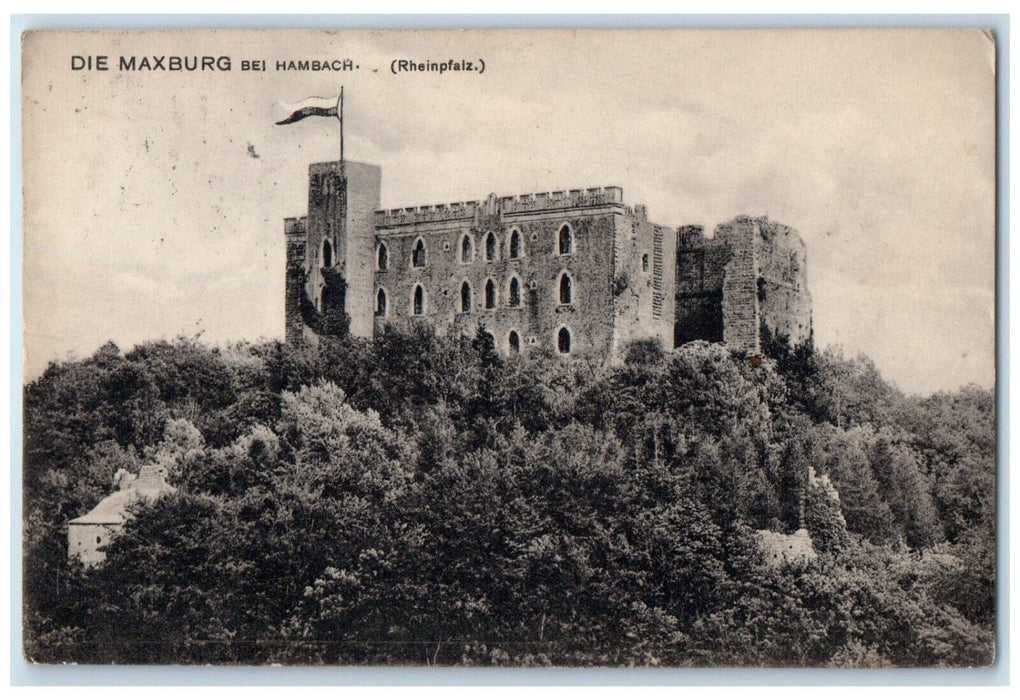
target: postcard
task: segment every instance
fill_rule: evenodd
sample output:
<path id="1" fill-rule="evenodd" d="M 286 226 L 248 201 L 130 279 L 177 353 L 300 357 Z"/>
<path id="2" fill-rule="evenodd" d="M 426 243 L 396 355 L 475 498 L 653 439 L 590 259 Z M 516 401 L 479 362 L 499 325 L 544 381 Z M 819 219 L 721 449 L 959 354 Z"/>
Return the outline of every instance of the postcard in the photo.
<path id="1" fill-rule="evenodd" d="M 23 654 L 32 663 L 595 667 L 975 667 L 995 662 L 996 620 L 996 37 L 978 29 L 619 30 L 32 31 L 22 35 L 23 263 Z"/>

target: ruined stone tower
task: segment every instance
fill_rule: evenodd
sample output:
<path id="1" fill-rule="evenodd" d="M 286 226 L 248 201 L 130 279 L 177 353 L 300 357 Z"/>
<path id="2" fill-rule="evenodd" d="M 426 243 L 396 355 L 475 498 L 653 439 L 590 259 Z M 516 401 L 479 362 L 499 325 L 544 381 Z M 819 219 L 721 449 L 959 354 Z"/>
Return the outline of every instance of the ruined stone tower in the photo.
<path id="1" fill-rule="evenodd" d="M 811 298 L 807 287 L 805 246 L 798 233 L 791 228 L 768 219 L 740 216 L 727 223 L 717 226 L 711 239 L 705 237 L 702 227 L 688 226 L 679 228 L 676 269 L 676 303 L 675 346 L 698 339 L 721 342 L 752 355 L 761 354 L 761 330 L 766 329 L 773 337 L 781 336 L 796 344 L 806 341 L 812 333 Z"/>

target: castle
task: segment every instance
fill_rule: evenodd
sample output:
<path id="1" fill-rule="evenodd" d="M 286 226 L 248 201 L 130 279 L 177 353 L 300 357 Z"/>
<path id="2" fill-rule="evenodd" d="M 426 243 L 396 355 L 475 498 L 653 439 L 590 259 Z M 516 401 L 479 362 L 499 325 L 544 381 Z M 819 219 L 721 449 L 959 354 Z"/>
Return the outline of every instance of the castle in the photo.
<path id="1" fill-rule="evenodd" d="M 644 205 L 626 206 L 619 186 L 502 197 L 490 194 L 485 200 L 380 211 L 381 168 L 374 165 L 343 161 L 311 164 L 307 216 L 286 219 L 286 342 L 297 345 L 348 329 L 354 336 L 371 337 L 385 325 L 426 321 L 439 332 L 473 332 L 480 326 L 492 335 L 496 348 L 506 355 L 539 352 L 609 364 L 620 359 L 629 342 L 655 339 L 666 349 L 697 339 L 723 343 L 752 357 L 761 354 L 763 335 L 782 336 L 797 344 L 811 336 L 811 301 L 806 282 L 804 243 L 795 230 L 764 218 L 739 217 L 717 227 L 710 239 L 698 225 L 675 229 L 649 222 Z M 158 466 L 148 466 L 137 476 L 117 473 L 117 490 L 85 515 L 68 523 L 68 554 L 92 566 L 106 559 L 102 549 L 124 528 L 130 504 L 174 491 Z M 779 562 L 804 549 L 802 543 L 773 538 L 766 543 Z"/>
<path id="2" fill-rule="evenodd" d="M 307 217 L 286 218 L 286 342 L 314 342 L 318 336 L 338 333 L 347 322 L 353 336 L 371 337 L 387 324 L 406 324 L 420 318 L 440 332 L 474 332 L 480 325 L 492 335 L 497 349 L 507 355 L 540 351 L 602 363 L 617 361 L 631 341 L 655 340 L 668 349 L 696 339 L 722 342 L 753 357 L 760 354 L 763 331 L 799 342 L 811 335 L 811 302 L 806 281 L 805 246 L 795 230 L 764 218 L 739 217 L 717 227 L 711 238 L 698 226 L 667 227 L 650 222 L 644 205 L 626 206 L 619 186 L 502 197 L 491 194 L 484 200 L 380 211 L 381 167 L 344 160 L 310 165 Z"/>

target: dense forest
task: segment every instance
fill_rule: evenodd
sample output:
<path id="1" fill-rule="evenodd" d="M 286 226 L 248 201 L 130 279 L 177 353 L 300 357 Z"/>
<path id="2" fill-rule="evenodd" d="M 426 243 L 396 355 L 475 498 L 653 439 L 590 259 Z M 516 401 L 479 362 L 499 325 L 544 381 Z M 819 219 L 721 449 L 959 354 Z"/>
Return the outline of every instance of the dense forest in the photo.
<path id="1" fill-rule="evenodd" d="M 438 338 L 425 326 L 388 330 L 372 341 L 340 337 L 307 349 L 271 342 L 214 348 L 192 338 L 143 343 L 126 353 L 109 343 L 87 359 L 54 363 L 24 389 L 24 654 L 32 661 L 50 663 L 793 666 L 953 666 L 990 664 L 995 649 L 995 402 L 992 393 L 975 387 L 922 397 L 905 395 L 883 379 L 870 360 L 769 340 L 764 362 L 700 341 L 666 353 L 652 344 L 633 345 L 621 365 L 605 368 L 540 355 L 506 358 L 495 352 L 490 335 Z M 67 524 L 111 493 L 115 472 L 160 464 L 177 492 L 138 505 L 101 565 L 89 567 L 67 557 Z M 756 531 L 792 532 L 806 528 L 818 556 L 807 563 L 770 564 L 763 556 Z"/>

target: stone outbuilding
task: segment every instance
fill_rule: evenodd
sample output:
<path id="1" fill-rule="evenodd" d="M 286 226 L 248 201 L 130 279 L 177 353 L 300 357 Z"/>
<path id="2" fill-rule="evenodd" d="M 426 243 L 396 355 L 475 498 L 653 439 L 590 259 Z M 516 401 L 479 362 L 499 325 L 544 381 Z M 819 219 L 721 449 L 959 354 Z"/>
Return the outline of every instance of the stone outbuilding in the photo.
<path id="1" fill-rule="evenodd" d="M 95 565 L 105 560 L 106 554 L 99 550 L 108 544 L 122 529 L 129 516 L 128 507 L 142 500 L 151 501 L 164 494 L 176 492 L 176 488 L 166 482 L 163 470 L 156 466 L 141 467 L 137 476 L 120 469 L 115 478 L 115 486 L 119 489 L 107 496 L 85 515 L 68 522 L 68 558 L 78 557 L 87 565 Z"/>

